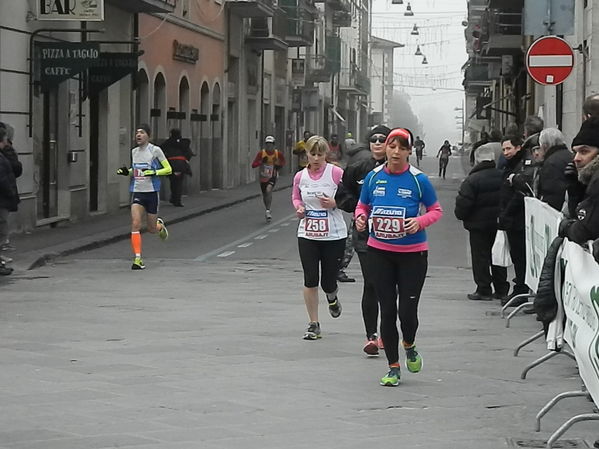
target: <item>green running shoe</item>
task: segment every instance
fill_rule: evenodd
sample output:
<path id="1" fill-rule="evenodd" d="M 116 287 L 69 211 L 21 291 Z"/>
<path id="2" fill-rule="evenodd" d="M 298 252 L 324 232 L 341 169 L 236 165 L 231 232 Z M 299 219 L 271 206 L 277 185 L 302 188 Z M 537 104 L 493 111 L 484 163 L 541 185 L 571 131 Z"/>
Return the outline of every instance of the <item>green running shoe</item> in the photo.
<path id="1" fill-rule="evenodd" d="M 340 302 L 338 298 L 336 298 L 333 302 L 329 302 L 328 305 L 329 312 L 332 318 L 337 318 L 341 315 L 342 311 L 342 307 Z"/>
<path id="2" fill-rule="evenodd" d="M 131 267 L 132 270 L 142 270 L 146 268 L 141 258 L 137 257 L 135 257 L 133 263 Z"/>
<path id="3" fill-rule="evenodd" d="M 423 359 L 421 355 L 417 352 L 415 344 L 410 347 L 405 349 L 406 355 L 406 366 L 409 372 L 416 373 L 420 372 L 423 366 Z"/>
<path id="4" fill-rule="evenodd" d="M 164 223 L 163 219 L 159 218 L 157 218 L 157 222 L 162 225 L 161 229 L 158 234 L 160 239 L 164 241 L 168 239 L 169 235 L 168 231 Z"/>
<path id="5" fill-rule="evenodd" d="M 303 339 L 306 340 L 316 340 L 321 338 L 321 334 L 320 325 L 318 322 L 310 322 L 305 333 L 304 334 Z"/>
<path id="6" fill-rule="evenodd" d="M 385 386 L 395 386 L 399 385 L 400 375 L 400 368 L 398 367 L 391 367 L 388 372 L 385 376 L 381 378 L 380 383 L 380 385 Z"/>

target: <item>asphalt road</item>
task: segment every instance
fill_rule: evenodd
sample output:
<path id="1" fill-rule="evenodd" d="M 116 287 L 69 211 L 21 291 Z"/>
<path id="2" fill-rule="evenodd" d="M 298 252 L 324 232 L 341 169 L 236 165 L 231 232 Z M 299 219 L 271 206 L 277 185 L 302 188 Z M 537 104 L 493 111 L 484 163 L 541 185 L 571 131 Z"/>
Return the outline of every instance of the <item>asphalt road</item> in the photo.
<path id="1" fill-rule="evenodd" d="M 518 316 L 506 330 L 496 302 L 474 303 L 464 298 L 473 289 L 466 251 L 466 235 L 453 216 L 453 202 L 462 172 L 459 159 L 451 159 L 449 180 L 433 179 L 446 217 L 430 228 L 430 268 L 421 303 L 418 344 L 426 362 L 418 376 L 404 373 L 399 388 L 382 388 L 378 382 L 387 369 L 384 357 L 367 358 L 361 351 L 364 335 L 360 309 L 361 282 L 357 260 L 349 268 L 359 282 L 341 285 L 342 317 L 332 320 L 323 304 L 321 315 L 323 339 L 312 343 L 301 339 L 307 319 L 301 294 L 302 280 L 288 190 L 276 194 L 273 223 L 265 226 L 260 202 L 249 202 L 171 226 L 167 244 L 150 237 L 144 238 L 146 271 L 130 271 L 129 245 L 125 241 L 71 257 L 9 279 L 0 294 L 0 449 L 282 449 L 355 449 L 404 446 L 419 449 L 486 449 L 540 447 L 551 432 L 573 415 L 592 412 L 592 404 L 582 398 L 564 401 L 544 419 L 541 433 L 533 432 L 534 416 L 549 399 L 560 392 L 581 388 L 576 368 L 567 357 L 558 357 L 531 372 L 525 382 L 519 378 L 524 365 L 546 353 L 542 341 L 526 347 L 516 359 L 512 348 L 539 329 L 532 316 Z M 595 423 L 582 423 L 569 432 L 570 447 L 586 447 L 599 436 Z M 426 159 L 424 170 L 434 171 L 436 160 Z"/>

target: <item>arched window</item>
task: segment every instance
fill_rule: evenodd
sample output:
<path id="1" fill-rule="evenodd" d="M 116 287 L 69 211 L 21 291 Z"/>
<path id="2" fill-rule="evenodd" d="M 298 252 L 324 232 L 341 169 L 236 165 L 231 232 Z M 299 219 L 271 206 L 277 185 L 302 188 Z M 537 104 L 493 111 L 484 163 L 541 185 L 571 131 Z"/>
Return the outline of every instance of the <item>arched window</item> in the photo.
<path id="1" fill-rule="evenodd" d="M 158 73 L 154 81 L 154 95 L 153 108 L 155 112 L 152 122 L 153 134 L 154 141 L 157 142 L 164 140 L 167 136 L 166 123 L 166 115 L 167 111 L 166 104 L 166 82 L 162 73 Z"/>

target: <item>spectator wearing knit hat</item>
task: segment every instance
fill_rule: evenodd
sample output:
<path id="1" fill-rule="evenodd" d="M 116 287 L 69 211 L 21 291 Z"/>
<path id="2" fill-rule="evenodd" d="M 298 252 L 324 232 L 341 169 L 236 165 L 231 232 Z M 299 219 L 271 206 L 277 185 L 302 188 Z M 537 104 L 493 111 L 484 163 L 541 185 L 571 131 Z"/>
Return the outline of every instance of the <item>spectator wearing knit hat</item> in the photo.
<path id="1" fill-rule="evenodd" d="M 572 172 L 572 166 L 566 168 L 567 173 L 570 177 L 577 176 L 576 185 L 569 188 L 569 202 L 568 209 L 573 212 L 572 217 L 564 219 L 560 224 L 559 231 L 560 236 L 566 237 L 570 240 L 583 245 L 588 241 L 599 238 L 599 118 L 592 117 L 583 122 L 579 132 L 572 142 L 572 147 L 575 154 L 574 159 L 575 173 Z M 578 194 L 570 194 L 577 189 Z"/>

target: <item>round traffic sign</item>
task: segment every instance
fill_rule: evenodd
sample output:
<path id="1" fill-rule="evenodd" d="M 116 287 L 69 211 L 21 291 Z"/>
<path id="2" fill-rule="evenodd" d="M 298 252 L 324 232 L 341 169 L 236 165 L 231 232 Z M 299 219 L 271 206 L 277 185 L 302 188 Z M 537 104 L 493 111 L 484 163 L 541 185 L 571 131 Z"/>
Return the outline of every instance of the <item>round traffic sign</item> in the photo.
<path id="1" fill-rule="evenodd" d="M 567 77 L 571 74 L 574 64 L 574 52 L 570 44 L 563 39 L 555 36 L 546 36 L 538 39 L 532 44 L 528 50 L 526 57 L 526 65 L 528 73 L 535 82 L 545 85 L 557 85 L 563 83 Z"/>

